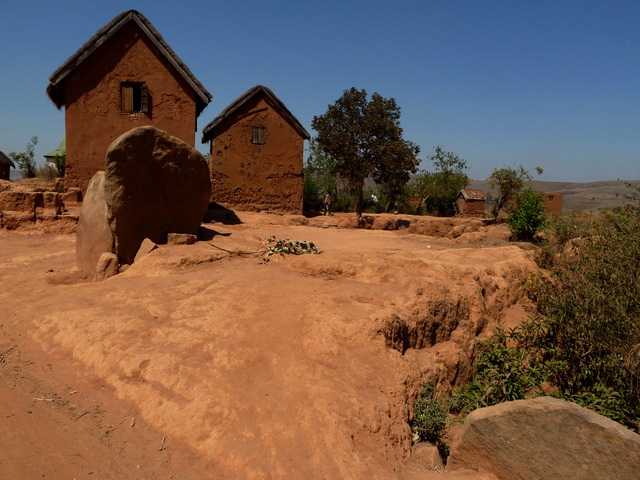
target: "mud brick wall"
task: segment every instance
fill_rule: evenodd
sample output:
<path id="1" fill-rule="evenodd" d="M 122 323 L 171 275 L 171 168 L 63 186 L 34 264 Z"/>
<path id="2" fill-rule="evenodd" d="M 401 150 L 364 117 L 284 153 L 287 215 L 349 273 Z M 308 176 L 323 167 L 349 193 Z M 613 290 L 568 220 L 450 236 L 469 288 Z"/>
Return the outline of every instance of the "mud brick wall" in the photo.
<path id="1" fill-rule="evenodd" d="M 263 210 L 294 213 L 301 213 L 303 204 L 303 139 L 289 123 L 263 99 L 259 99 L 239 111 L 228 123 L 227 127 L 218 134 L 211 143 L 211 154 L 210 167 L 212 186 L 212 201 L 216 202 L 228 207 L 246 210 Z M 261 127 L 265 129 L 264 145 L 252 144 L 252 127 Z"/>
<path id="2" fill-rule="evenodd" d="M 174 74 L 172 68 L 134 24 L 130 23 L 119 32 L 75 70 L 65 84 L 66 110 L 65 114 L 67 158 L 66 162 L 65 187 L 78 187 L 84 191 L 90 179 L 96 171 L 104 169 L 104 157 L 109 144 L 121 134 L 135 127 L 151 125 L 166 131 L 191 145 L 195 145 L 196 117 L 196 102 L 190 89 L 181 78 Z M 125 81 L 144 82 L 150 93 L 150 113 L 121 113 L 120 86 Z"/>
<path id="3" fill-rule="evenodd" d="M 544 207 L 546 215 L 553 215 L 558 216 L 562 213 L 563 203 L 563 198 L 562 193 L 544 193 Z"/>

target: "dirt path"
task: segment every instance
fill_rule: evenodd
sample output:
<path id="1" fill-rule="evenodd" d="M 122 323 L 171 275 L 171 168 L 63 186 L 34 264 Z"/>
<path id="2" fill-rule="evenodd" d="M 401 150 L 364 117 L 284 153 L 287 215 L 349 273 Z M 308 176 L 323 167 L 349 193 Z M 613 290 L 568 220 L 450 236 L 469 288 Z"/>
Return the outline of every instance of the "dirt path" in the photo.
<path id="1" fill-rule="evenodd" d="M 119 276 L 100 283 L 66 283 L 66 274 L 73 266 L 73 236 L 0 235 L 0 305 L 9 305 L 9 315 L 1 321 L 0 352 L 7 352 L 0 373 L 3 386 L 0 402 L 6 409 L 12 437 L 0 436 L 0 478 L 389 478 L 399 471 L 411 448 L 411 435 L 406 422 L 409 398 L 424 378 L 455 379 L 464 347 L 486 328 L 488 314 L 499 316 L 519 300 L 514 286 L 533 266 L 527 253 L 511 245 L 469 249 L 446 240 L 394 232 L 323 229 L 314 227 L 242 224 L 234 226 L 212 226 L 220 233 L 211 242 L 225 250 L 254 251 L 268 235 L 314 240 L 323 250 L 323 254 L 278 260 L 265 265 L 252 256 L 233 256 L 202 241 L 193 246 L 162 247 Z M 401 354 L 387 346 L 378 329 L 394 314 L 406 315 L 430 300 L 469 298 L 472 313 L 445 343 Z"/>
<path id="2" fill-rule="evenodd" d="M 25 308 L 17 294 L 2 297 L 0 320 L 0 405 L 2 432 L 0 436 L 0 479 L 199 479 L 207 477 L 211 467 L 187 446 L 166 440 L 166 434 L 151 427 L 139 414 L 135 404 L 117 399 L 112 388 L 88 369 L 65 353 L 53 351 L 44 352 L 39 344 L 33 341 L 30 332 L 33 324 L 17 313 Z M 73 237 L 11 236 L 0 236 L 0 283 L 4 292 L 11 283 L 18 291 L 29 288 L 26 297 L 41 294 L 52 287 L 45 282 L 50 270 L 65 268 L 73 261 Z M 12 264 L 19 266 L 20 274 L 15 276 L 6 273 Z M 20 281 L 29 275 L 34 277 L 28 284 Z"/>

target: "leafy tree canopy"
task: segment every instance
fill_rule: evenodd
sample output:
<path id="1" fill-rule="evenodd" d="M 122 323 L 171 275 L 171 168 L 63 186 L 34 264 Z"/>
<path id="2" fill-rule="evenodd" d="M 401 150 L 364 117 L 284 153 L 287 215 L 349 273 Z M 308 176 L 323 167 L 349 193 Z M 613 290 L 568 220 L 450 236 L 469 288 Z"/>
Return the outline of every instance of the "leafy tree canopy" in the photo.
<path id="1" fill-rule="evenodd" d="M 466 173 L 468 169 L 468 162 L 453 152 L 445 150 L 442 146 L 438 145 L 429 157 L 434 166 L 433 172 L 423 171 L 414 176 L 410 184 L 411 194 L 420 198 L 421 205 L 425 205 L 428 211 L 444 215 L 453 215 L 456 197 L 460 191 L 468 185 L 469 180 Z"/>
<path id="2" fill-rule="evenodd" d="M 36 176 L 35 146 L 37 145 L 39 137 L 35 136 L 31 138 L 24 151 L 20 152 L 12 152 L 8 155 L 16 164 L 25 178 L 32 178 Z"/>
<path id="3" fill-rule="evenodd" d="M 356 214 L 361 215 L 363 207 L 363 190 L 365 179 L 372 177 L 386 188 L 390 196 L 398 194 L 409 179 L 410 174 L 415 172 L 419 161 L 417 157 L 419 150 L 418 146 L 403 139 L 403 132 L 400 126 L 400 109 L 394 98 L 386 98 L 377 93 L 372 94 L 370 100 L 365 89 L 350 88 L 334 104 L 330 105 L 324 114 L 313 118 L 312 124 L 317 133 L 316 142 L 321 149 L 335 161 L 334 172 L 348 182 L 356 201 Z"/>

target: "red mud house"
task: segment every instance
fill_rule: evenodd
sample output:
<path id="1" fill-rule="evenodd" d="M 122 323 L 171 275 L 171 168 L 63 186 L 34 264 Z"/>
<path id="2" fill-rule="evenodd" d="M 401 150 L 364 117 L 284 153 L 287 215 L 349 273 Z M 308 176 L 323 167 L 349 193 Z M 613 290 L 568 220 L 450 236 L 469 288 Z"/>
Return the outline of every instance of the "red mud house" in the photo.
<path id="1" fill-rule="evenodd" d="M 307 131 L 271 90 L 259 85 L 248 90 L 230 105 L 203 130 L 203 143 L 210 142 L 210 167 L 212 186 L 212 201 L 228 207 L 249 210 L 264 210 L 301 213 L 303 205 L 303 151 L 304 141 L 310 138 Z"/>
<path id="2" fill-rule="evenodd" d="M 132 10 L 121 13 L 105 25 L 59 68 L 50 77 L 47 93 L 57 108 L 65 107 L 66 159 L 65 186 L 85 188 L 95 172 L 103 168 L 105 154 L 108 146 L 119 135 L 135 127 L 151 125 L 166 131 L 191 145 L 195 145 L 196 118 L 211 100 L 211 95 L 170 47 L 150 22 L 139 12 Z"/>
<path id="3" fill-rule="evenodd" d="M 486 197 L 484 192 L 476 189 L 465 188 L 459 192 L 456 201 L 456 210 L 458 214 L 465 216 L 485 216 L 485 205 Z"/>

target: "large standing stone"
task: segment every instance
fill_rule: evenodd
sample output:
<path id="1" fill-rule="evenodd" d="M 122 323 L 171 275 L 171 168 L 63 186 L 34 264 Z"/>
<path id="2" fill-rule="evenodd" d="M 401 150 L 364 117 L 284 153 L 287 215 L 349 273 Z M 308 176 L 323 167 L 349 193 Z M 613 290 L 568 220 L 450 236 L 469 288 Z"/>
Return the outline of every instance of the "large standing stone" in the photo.
<path id="1" fill-rule="evenodd" d="M 508 402 L 474 411 L 467 418 L 458 441 L 453 446 L 447 469 L 472 468 L 490 472 L 500 479 L 517 480 L 550 479 L 577 480 L 600 480 L 604 479 L 633 480 L 640 478 L 640 435 L 605 417 L 575 404 L 550 397 L 541 397 L 536 399 Z"/>
<path id="2" fill-rule="evenodd" d="M 84 274 L 93 277 L 100 257 L 103 252 L 113 252 L 113 237 L 108 220 L 108 209 L 105 199 L 104 187 L 105 179 L 105 172 L 99 170 L 90 181 L 82 204 L 76 236 L 76 259 L 78 267 Z"/>
<path id="3" fill-rule="evenodd" d="M 207 163 L 198 151 L 181 140 L 153 127 L 142 127 L 133 129 L 117 138 L 109 147 L 106 156 L 105 196 L 109 209 L 109 219 L 115 242 L 115 250 L 121 264 L 131 264 L 143 239 L 148 238 L 157 243 L 166 243 L 168 232 L 196 234 L 208 207 L 211 187 Z"/>

